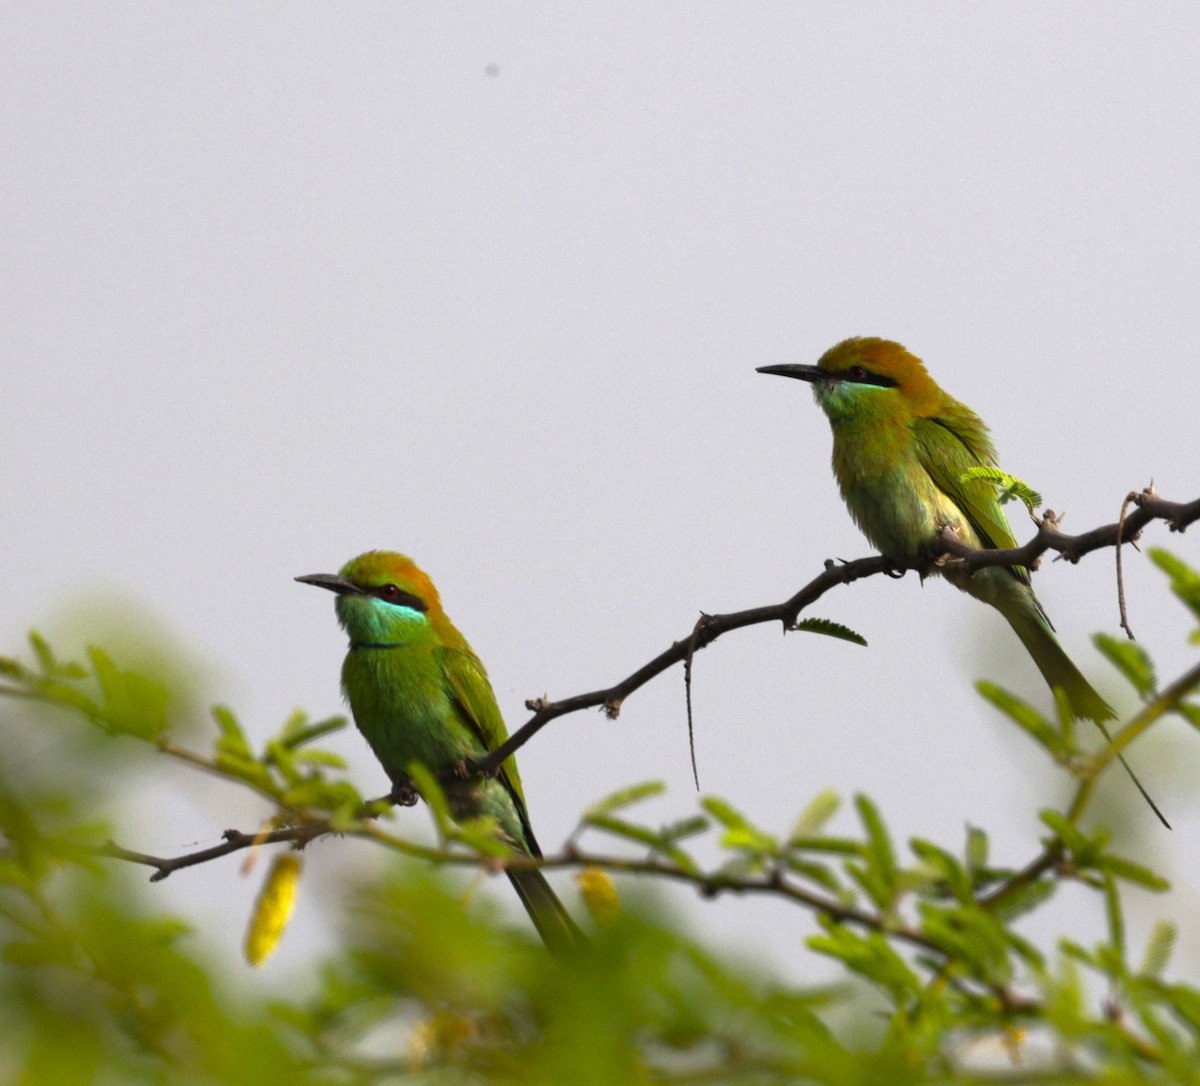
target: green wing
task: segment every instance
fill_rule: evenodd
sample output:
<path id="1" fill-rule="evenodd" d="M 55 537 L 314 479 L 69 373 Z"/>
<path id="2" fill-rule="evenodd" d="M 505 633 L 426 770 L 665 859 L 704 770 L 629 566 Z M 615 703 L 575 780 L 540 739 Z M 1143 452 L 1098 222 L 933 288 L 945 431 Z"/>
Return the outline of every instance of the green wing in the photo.
<path id="1" fill-rule="evenodd" d="M 508 738 L 507 730 L 485 671 L 480 661 L 470 652 L 452 648 L 436 649 L 437 656 L 462 722 L 476 738 L 482 750 L 491 752 Z M 534 855 L 539 855 L 529 822 L 521 784 L 514 757 L 509 757 L 498 770 L 497 777 L 511 795 Z"/>
<path id="2" fill-rule="evenodd" d="M 996 456 L 982 421 L 963 405 L 955 403 L 953 408 L 934 418 L 918 418 L 913 423 L 918 459 L 937 487 L 959 507 L 986 548 L 1013 548 L 1017 544 L 993 486 L 982 480 L 961 481 L 962 474 L 971 467 L 996 464 Z M 1027 584 L 1030 576 L 1024 568 L 1017 568 L 1012 572 Z"/>

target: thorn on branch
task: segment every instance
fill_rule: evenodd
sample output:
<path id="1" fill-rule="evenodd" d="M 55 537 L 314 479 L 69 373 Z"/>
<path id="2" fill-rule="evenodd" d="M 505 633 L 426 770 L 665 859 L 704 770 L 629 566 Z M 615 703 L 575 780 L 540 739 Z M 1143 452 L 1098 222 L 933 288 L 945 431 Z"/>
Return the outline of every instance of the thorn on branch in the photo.
<path id="1" fill-rule="evenodd" d="M 1079 546 L 1077 537 L 1068 536 L 1060 529 L 1066 514 L 1057 514 L 1053 509 L 1046 509 L 1043 519 L 1043 523 L 1039 530 L 1037 539 L 1047 548 L 1052 548 L 1058 552 L 1055 560 L 1063 560 L 1076 565 L 1087 551 Z"/>

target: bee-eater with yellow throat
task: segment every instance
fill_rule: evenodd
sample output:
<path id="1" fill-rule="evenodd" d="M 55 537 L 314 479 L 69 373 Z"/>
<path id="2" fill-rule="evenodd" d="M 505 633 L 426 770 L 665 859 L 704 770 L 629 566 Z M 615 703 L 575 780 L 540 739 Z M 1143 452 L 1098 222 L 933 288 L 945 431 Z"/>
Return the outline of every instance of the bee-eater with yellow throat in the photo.
<path id="1" fill-rule="evenodd" d="M 508 738 L 504 722 L 482 663 L 443 610 L 437 590 L 428 576 L 407 557 L 393 552 L 371 551 L 354 558 L 337 573 L 300 576 L 295 580 L 334 591 L 336 616 L 349 638 L 349 649 L 342 667 L 342 686 L 357 726 L 397 789 L 412 787 L 406 767 L 416 761 L 441 778 L 452 817 L 460 821 L 490 815 L 502 840 L 515 852 L 540 859 L 541 852 L 533 834 L 514 757 L 505 760 L 494 775 L 457 779 L 452 772 L 463 762 L 485 756 Z M 547 948 L 561 953 L 584 939 L 539 869 L 511 870 L 506 872 Z"/>
<path id="2" fill-rule="evenodd" d="M 972 410 L 940 389 L 920 360 L 898 343 L 874 337 L 850 338 L 829 349 L 815 365 L 788 364 L 759 367 L 759 372 L 800 379 L 812 384 L 815 400 L 829 418 L 833 434 L 833 469 L 843 498 L 856 524 L 885 557 L 910 560 L 928 552 L 943 528 L 950 527 L 961 541 L 978 548 L 1011 548 L 1017 545 L 993 484 L 983 479 L 962 480 L 967 468 L 997 465 L 996 454 L 985 424 Z M 1103 722 L 1116 715 L 1064 652 L 1031 586 L 1029 571 L 1022 567 L 985 567 L 972 574 L 952 564 L 940 570 L 954 586 L 996 608 L 1012 627 L 1050 687 L 1063 690 L 1074 716 L 1095 721 L 1107 735 Z"/>

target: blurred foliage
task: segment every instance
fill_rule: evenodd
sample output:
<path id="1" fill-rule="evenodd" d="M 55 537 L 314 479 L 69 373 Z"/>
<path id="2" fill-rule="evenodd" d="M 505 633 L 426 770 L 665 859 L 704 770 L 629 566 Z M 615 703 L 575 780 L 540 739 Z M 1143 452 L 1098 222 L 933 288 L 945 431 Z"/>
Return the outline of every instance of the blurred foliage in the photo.
<path id="1" fill-rule="evenodd" d="M 1019 869 L 994 864 L 985 831 L 971 827 L 961 842 L 894 841 L 883 812 L 866 795 L 853 797 L 852 831 L 829 832 L 842 804 L 832 792 L 816 795 L 787 832 L 756 825 L 728 798 L 704 797 L 695 813 L 664 826 L 637 819 L 638 806 L 663 790 L 657 782 L 636 783 L 589 806 L 565 846 L 543 864 L 576 871 L 592 922 L 588 946 L 570 956 L 551 957 L 527 930 L 511 928 L 481 900 L 466 908 L 448 869 L 530 864 L 530 859 L 498 856 L 488 826 L 454 825 L 443 808 L 433 773 L 417 781 L 433 808 L 440 841 L 424 846 L 389 831 L 389 801 L 366 801 L 343 775 L 340 758 L 315 744 L 345 723 L 294 714 L 258 749 L 229 708 L 214 708 L 211 750 L 184 748 L 169 682 L 128 668 L 115 654 L 93 646 L 82 660 L 64 660 L 35 632 L 27 662 L 0 656 L 0 695 L 8 704 L 0 760 L 0 1080 L 17 1083 L 288 1083 L 669 1083 L 1200 1082 L 1200 988 L 1169 975 L 1176 930 L 1160 923 L 1142 948 L 1128 945 L 1122 895 L 1129 885 L 1162 893 L 1168 883 L 1138 859 L 1118 854 L 1105 827 L 1084 822 L 1096 780 L 1122 750 L 1168 713 L 1200 727 L 1200 666 L 1163 688 L 1143 647 L 1103 636 L 1096 642 L 1142 705 L 1105 745 L 1058 708 L 1052 717 L 988 682 L 979 691 L 1075 783 L 1068 809 L 1040 811 L 1043 834 Z M 252 845 L 279 848 L 249 926 L 248 954 L 260 961 L 279 938 L 299 882 L 298 848 L 334 832 L 398 853 L 378 880 L 346 890 L 344 942 L 334 960 L 313 968 L 310 991 L 281 1002 L 247 997 L 194 948 L 184 922 L 158 914 L 134 864 L 150 867 L 155 878 Z M 74 788 L 68 766 L 44 765 L 37 774 L 8 772 L 34 709 L 66 729 L 81 720 L 131 756 L 145 748 L 259 795 L 268 813 L 257 832 L 228 832 L 222 846 L 181 857 L 151 857 L 114 845 Z M 729 961 L 659 916 L 621 904 L 620 886 L 630 876 L 689 884 L 703 895 L 770 895 L 817 918 L 808 948 L 839 963 L 844 983 L 809 989 Z M 1038 946 L 1017 929 L 1068 884 L 1085 889 L 1106 933 L 1091 947 L 1066 932 L 1051 946 Z M 1179 600 L 1196 615 L 1200 575 L 1164 551 L 1153 553 Z M 720 859 L 703 863 L 697 844 Z"/>

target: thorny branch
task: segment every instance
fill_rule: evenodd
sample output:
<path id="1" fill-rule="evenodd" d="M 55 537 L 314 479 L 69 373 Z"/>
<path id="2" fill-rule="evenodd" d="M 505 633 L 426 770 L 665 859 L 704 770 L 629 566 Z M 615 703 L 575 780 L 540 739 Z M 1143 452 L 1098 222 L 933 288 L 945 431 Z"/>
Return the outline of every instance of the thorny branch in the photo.
<path id="1" fill-rule="evenodd" d="M 491 773 L 553 719 L 588 708 L 602 707 L 609 719 L 616 717 L 625 698 L 676 663 L 684 662 L 728 631 L 778 620 L 788 630 L 802 612 L 832 588 L 882 573 L 894 575 L 913 570 L 924 576 L 952 561 L 960 561 L 969 573 L 989 566 L 1024 566 L 1033 570 L 1042 556 L 1051 550 L 1073 564 L 1092 551 L 1136 541 L 1144 527 L 1156 520 L 1166 521 L 1172 531 L 1182 531 L 1200 518 L 1200 499 L 1187 503 L 1167 502 L 1149 487 L 1128 497 L 1137 508 L 1120 522 L 1115 522 L 1074 536 L 1058 530 L 1059 518 L 1050 510 L 1038 521 L 1038 532 L 1024 546 L 1007 549 L 978 549 L 962 542 L 952 532 L 944 531 L 927 556 L 903 561 L 876 556 L 839 563 L 827 560 L 824 571 L 784 602 L 731 613 L 702 616 L 689 633 L 614 686 L 554 701 L 535 699 L 525 703 L 535 714 L 487 757 L 477 760 L 471 768 L 480 773 Z"/>
<path id="2" fill-rule="evenodd" d="M 328 820 L 320 819 L 268 832 L 246 833 L 235 829 L 225 830 L 223 844 L 173 857 L 160 857 L 129 850 L 110 842 L 96 850 L 98 854 L 154 868 L 150 881 L 160 881 L 175 871 L 206 862 L 242 850 L 266 844 L 290 843 L 297 849 L 328 833 L 343 832 L 350 836 L 373 838 L 388 847 L 441 864 L 478 867 L 482 864 L 497 869 L 572 869 L 595 868 L 627 874 L 653 876 L 690 884 L 705 898 L 727 893 L 778 896 L 834 920 L 866 930 L 882 933 L 927 953 L 945 957 L 945 948 L 914 926 L 845 903 L 797 884 L 778 867 L 761 874 L 736 877 L 721 873 L 707 873 L 652 856 L 644 858 L 592 853 L 570 841 L 559 853 L 538 859 L 521 855 L 481 858 L 477 853 L 420 846 L 384 832 L 369 824 L 334 831 Z M 997 985 L 992 992 L 1011 1013 L 1033 1008 L 1029 1000 Z"/>
<path id="3" fill-rule="evenodd" d="M 576 870 L 594 868 L 631 875 L 646 875 L 688 884 L 706 898 L 728 893 L 773 896 L 792 902 L 836 922 L 884 935 L 939 960 L 948 958 L 948 949 L 921 929 L 890 913 L 876 913 L 804 887 L 777 865 L 757 874 L 739 876 L 678 865 L 668 858 L 651 855 L 640 858 L 584 850 L 571 840 L 559 853 L 539 859 L 521 855 L 482 858 L 474 852 L 423 847 L 381 831 L 369 823 L 337 830 L 351 836 L 370 838 L 391 848 L 441 864 L 478 867 L 482 864 L 493 870 L 531 868 Z M 291 842 L 296 848 L 334 831 L 327 820 L 315 821 L 266 833 L 250 834 L 228 829 L 224 844 L 179 857 L 157 857 L 131 851 L 110 843 L 98 850 L 101 854 L 155 868 L 152 881 L 160 880 L 174 871 L 261 844 Z M 1061 844 L 1055 844 L 1025 869 L 1013 874 L 997 888 L 976 898 L 980 907 L 990 912 L 1011 894 L 1046 875 L 1062 878 L 1069 877 Z M 979 981 L 1008 1015 L 1039 1015 L 1041 1004 L 1004 983 Z M 1157 1055 L 1145 1041 L 1138 1039 L 1147 1048 L 1143 1055 L 1153 1060 Z"/>
<path id="4" fill-rule="evenodd" d="M 303 825 L 261 833 L 250 834 L 234 829 L 226 830 L 222 836 L 224 844 L 174 857 L 158 857 L 124 848 L 110 841 L 96 850 L 100 855 L 156 868 L 150 878 L 151 882 L 161 881 L 175 871 L 207 862 L 253 846 L 290 842 L 295 847 L 301 847 L 317 837 L 332 831 L 327 823 L 307 823 Z"/>

